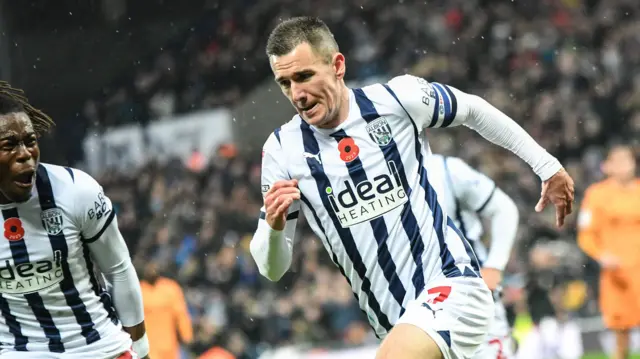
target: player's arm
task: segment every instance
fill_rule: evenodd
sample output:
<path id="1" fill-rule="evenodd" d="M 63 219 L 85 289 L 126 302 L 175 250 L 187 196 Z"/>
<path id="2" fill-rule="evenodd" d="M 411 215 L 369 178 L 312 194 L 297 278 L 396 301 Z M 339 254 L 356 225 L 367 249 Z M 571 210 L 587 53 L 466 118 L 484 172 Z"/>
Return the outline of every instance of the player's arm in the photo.
<path id="1" fill-rule="evenodd" d="M 278 281 L 290 267 L 292 259 L 295 229 L 300 205 L 299 206 L 300 193 L 297 187 L 297 181 L 291 180 L 284 165 L 285 157 L 280 142 L 275 135 L 271 134 L 265 144 L 263 151 L 261 183 L 264 200 L 264 204 L 261 211 L 257 229 L 250 243 L 250 250 L 259 270 L 262 275 L 272 281 Z"/>
<path id="2" fill-rule="evenodd" d="M 511 198 L 497 186 L 490 178 L 476 170 L 460 159 L 451 157 L 446 159 L 453 178 L 456 195 L 467 210 L 476 212 L 481 217 L 490 221 L 491 229 L 491 241 L 487 258 L 484 264 L 484 268 L 491 268 L 503 271 L 510 257 L 515 240 L 519 221 L 519 214 L 517 206 Z"/>
<path id="3" fill-rule="evenodd" d="M 600 217 L 600 202 L 597 197 L 597 187 L 590 186 L 587 190 L 583 199 L 579 214 L 577 223 L 578 231 L 578 244 L 583 251 L 592 258 L 599 261 L 604 251 L 599 221 Z"/>
<path id="4" fill-rule="evenodd" d="M 181 342 L 186 345 L 190 344 L 193 339 L 193 331 L 192 324 L 188 310 L 186 301 L 184 297 L 184 293 L 178 284 L 176 282 L 175 287 L 175 296 L 176 300 L 173 306 L 174 311 L 176 319 L 179 337 Z"/>
<path id="5" fill-rule="evenodd" d="M 390 80 L 389 86 L 397 95 L 403 106 L 419 129 L 464 125 L 474 130 L 491 142 L 509 150 L 524 160 L 543 181 L 542 197 L 535 209 L 540 210 L 550 201 L 557 207 L 557 223 L 560 227 L 564 222 L 564 217 L 572 211 L 573 191 L 573 182 L 557 159 L 551 155 L 543 148 L 522 128 L 513 120 L 479 96 L 468 94 L 449 86 L 436 83 L 429 83 L 423 79 L 408 75 L 403 75 Z"/>
<path id="6" fill-rule="evenodd" d="M 110 284 L 114 305 L 125 331 L 129 333 L 133 341 L 133 349 L 142 358 L 148 358 L 149 345 L 145 330 L 143 302 L 140 284 L 124 239 L 119 230 L 116 217 L 110 199 L 104 195 L 102 187 L 92 178 L 84 172 L 74 170 L 76 177 L 77 196 L 76 201 L 77 224 L 81 230 L 82 236 L 89 249 L 93 259 Z"/>

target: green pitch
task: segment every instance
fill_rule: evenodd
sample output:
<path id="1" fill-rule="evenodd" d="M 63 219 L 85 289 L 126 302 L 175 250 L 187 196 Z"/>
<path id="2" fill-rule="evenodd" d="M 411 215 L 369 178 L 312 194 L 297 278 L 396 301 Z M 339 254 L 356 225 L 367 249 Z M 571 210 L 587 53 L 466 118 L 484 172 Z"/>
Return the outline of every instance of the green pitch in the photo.
<path id="1" fill-rule="evenodd" d="M 584 356 L 583 355 L 583 359 L 610 359 L 604 354 L 592 353 Z M 640 355 L 636 354 L 637 355 L 632 355 L 628 358 L 631 359 L 640 359 Z"/>

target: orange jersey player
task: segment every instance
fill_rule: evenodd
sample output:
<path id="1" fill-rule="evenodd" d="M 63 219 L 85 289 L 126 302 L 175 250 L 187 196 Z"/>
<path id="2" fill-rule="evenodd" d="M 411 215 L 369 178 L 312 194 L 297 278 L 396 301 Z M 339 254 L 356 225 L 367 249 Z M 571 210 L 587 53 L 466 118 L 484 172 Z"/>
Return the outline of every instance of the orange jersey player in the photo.
<path id="1" fill-rule="evenodd" d="M 151 320 L 148 331 L 149 342 L 152 343 L 151 358 L 175 359 L 180 358 L 180 344 L 189 344 L 193 337 L 192 325 L 183 292 L 178 283 L 171 279 L 159 276 L 157 264 L 153 261 L 146 264 L 141 282 L 142 295 L 144 300 L 144 312 Z"/>
<path id="2" fill-rule="evenodd" d="M 601 267 L 600 296 L 600 306 L 606 326 L 616 333 L 616 358 L 627 358 L 629 343 L 629 330 L 640 325 L 640 241 L 640 179 L 635 177 L 636 161 L 633 150 L 630 146 L 619 145 L 612 148 L 602 166 L 603 171 L 608 178 L 592 185 L 586 191 L 578 221 L 579 232 L 578 241 L 582 249 L 591 257 L 598 261 Z"/>

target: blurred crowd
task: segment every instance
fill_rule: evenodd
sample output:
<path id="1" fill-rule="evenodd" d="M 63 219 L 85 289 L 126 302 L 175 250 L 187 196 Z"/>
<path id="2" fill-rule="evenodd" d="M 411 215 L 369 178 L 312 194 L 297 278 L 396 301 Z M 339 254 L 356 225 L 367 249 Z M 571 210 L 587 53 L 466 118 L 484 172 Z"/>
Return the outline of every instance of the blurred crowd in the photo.
<path id="1" fill-rule="evenodd" d="M 391 76 L 407 72 L 453 85 L 464 91 L 480 95 L 520 123 L 538 141 L 561 160 L 575 180 L 578 201 L 586 186 L 601 178 L 599 164 L 603 155 L 603 146 L 616 139 L 640 139 L 640 57 L 640 2 L 635 0 L 451 1 L 398 1 L 285 0 L 267 1 L 211 2 L 210 18 L 192 29 L 180 46 L 164 49 L 149 66 L 138 66 L 129 83 L 118 84 L 86 103 L 83 115 L 96 126 L 103 128 L 133 121 L 145 124 L 154 119 L 196 109 L 231 106 L 271 71 L 263 50 L 269 30 L 281 19 L 300 14 L 318 15 L 330 25 L 348 61 L 348 79 L 363 79 L 374 76 Z M 261 206 L 259 148 L 254 158 L 240 158 L 229 144 L 208 157 L 211 161 L 203 168 L 192 168 L 179 161 L 149 164 L 137 173 L 107 173 L 97 176 L 118 209 L 120 225 L 144 277 L 144 263 L 155 262 L 161 274 L 173 278 L 182 286 L 194 327 L 194 338 L 187 348 L 196 356 L 215 346 L 225 347 L 236 358 L 253 358 L 268 346 L 307 341 L 354 344 L 372 340 L 368 328 L 347 285 L 324 252 L 324 248 L 301 219 L 293 269 L 281 282 L 272 283 L 260 278 L 247 247 Z M 575 214 L 562 231 L 555 228 L 553 211 L 537 214 L 532 210 L 539 196 L 539 181 L 521 160 L 464 128 L 429 131 L 433 151 L 459 156 L 494 179 L 519 204 L 521 216 L 518 247 L 507 269 L 512 273 L 533 273 L 542 271 L 530 257 L 533 246 L 558 240 L 566 254 L 575 248 Z M 586 273 L 574 273 L 577 268 L 561 269 L 568 277 L 596 278 L 588 265 Z M 548 284 L 526 280 L 515 281 L 532 292 Z M 593 289 L 580 310 L 594 314 Z"/>

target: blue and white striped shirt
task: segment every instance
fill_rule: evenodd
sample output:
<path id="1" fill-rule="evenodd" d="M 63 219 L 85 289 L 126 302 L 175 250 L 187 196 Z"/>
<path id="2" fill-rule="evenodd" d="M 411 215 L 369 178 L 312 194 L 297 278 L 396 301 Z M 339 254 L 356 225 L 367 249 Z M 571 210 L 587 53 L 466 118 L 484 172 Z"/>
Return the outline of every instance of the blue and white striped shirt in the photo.
<path id="1" fill-rule="evenodd" d="M 429 152 L 423 128 L 459 125 L 470 110 L 467 105 L 457 102 L 456 89 L 408 75 L 393 78 L 388 84 L 377 84 L 349 91 L 349 118 L 336 128 L 329 130 L 312 127 L 297 116 L 270 135 L 263 149 L 262 188 L 265 192 L 277 180 L 298 179 L 302 199 L 291 206 L 285 231 L 292 232 L 300 209 L 350 284 L 362 310 L 366 313 L 377 335 L 384 336 L 402 315 L 408 302 L 416 298 L 430 281 L 439 277 L 478 277 L 479 264 L 471 247 L 445 212 L 435 189 L 444 185 L 426 166 Z"/>
<path id="2" fill-rule="evenodd" d="M 0 240 L 0 353 L 19 351 L 61 353 L 76 352 L 122 330 L 109 296 L 100 285 L 87 244 L 99 237 L 115 217 L 111 204 L 96 181 L 84 172 L 54 165 L 39 164 L 32 197 L 27 202 L 0 205 L 5 234 Z"/>

